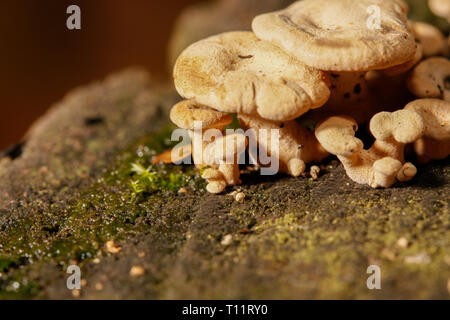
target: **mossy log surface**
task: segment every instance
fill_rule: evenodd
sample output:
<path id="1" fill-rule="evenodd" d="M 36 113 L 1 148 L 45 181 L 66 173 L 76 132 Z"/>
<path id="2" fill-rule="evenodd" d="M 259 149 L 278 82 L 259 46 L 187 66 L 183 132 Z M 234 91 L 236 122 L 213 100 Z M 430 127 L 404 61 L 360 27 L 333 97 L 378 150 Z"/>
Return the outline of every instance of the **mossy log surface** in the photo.
<path id="1" fill-rule="evenodd" d="M 132 163 L 148 166 L 152 155 L 168 147 L 167 110 L 179 98 L 169 89 L 153 84 L 146 74 L 138 70 L 129 70 L 98 83 L 73 91 L 31 129 L 23 144 L 3 153 L 0 166 L 0 298 L 78 298 L 225 299 L 400 298 L 449 298 L 448 283 L 450 276 L 449 190 L 450 168 L 448 159 L 421 167 L 415 180 L 389 189 L 372 189 L 354 183 L 347 178 L 341 165 L 331 159 L 325 163 L 319 179 L 315 181 L 307 177 L 291 178 L 286 176 L 262 177 L 256 172 L 248 172 L 242 176 L 244 184 L 240 187 L 246 196 L 244 201 L 236 202 L 231 195 L 211 195 L 204 190 L 204 184 L 192 168 L 164 165 L 152 166 L 153 174 L 162 178 L 152 189 L 135 195 L 130 186 L 136 177 L 131 170 Z M 76 295 L 66 287 L 67 267 L 72 264 L 80 265 L 84 286 Z M 381 290 L 369 290 L 366 285 L 368 265 L 378 265 L 381 269 Z M 111 239 L 120 250 L 116 253 L 108 252 L 104 244 Z M 133 266 L 141 266 L 145 273 L 140 276 L 129 275 Z M 184 194 L 175 191 L 182 186 L 188 190 Z"/>

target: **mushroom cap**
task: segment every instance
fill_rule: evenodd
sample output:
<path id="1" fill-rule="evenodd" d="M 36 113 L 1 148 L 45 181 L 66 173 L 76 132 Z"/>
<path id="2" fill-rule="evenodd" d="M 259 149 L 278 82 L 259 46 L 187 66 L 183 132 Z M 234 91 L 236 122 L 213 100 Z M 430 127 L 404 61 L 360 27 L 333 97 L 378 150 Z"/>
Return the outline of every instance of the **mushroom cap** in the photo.
<path id="1" fill-rule="evenodd" d="M 437 99 L 420 99 L 411 102 L 403 109 L 417 112 L 422 118 L 425 126 L 424 136 L 431 138 L 439 141 L 446 140 L 450 140 L 450 102 L 445 101 Z"/>
<path id="2" fill-rule="evenodd" d="M 431 57 L 419 63 L 412 71 L 407 80 L 408 89 L 417 97 L 422 98 L 437 98 L 450 99 L 450 84 L 448 80 L 450 80 L 450 62 L 447 58 L 439 57 Z"/>
<path id="3" fill-rule="evenodd" d="M 251 32 L 229 32 L 202 40 L 188 47 L 179 57 L 174 68 L 174 74 L 175 86 L 180 95 L 188 99 L 194 99 L 198 102 L 224 112 L 251 114 L 258 114 L 263 118 L 271 120 L 293 120 L 311 109 L 321 107 L 330 97 L 329 79 L 326 73 L 314 69 L 292 57 L 279 48 L 268 42 L 260 40 Z"/>
<path id="4" fill-rule="evenodd" d="M 399 110 L 392 113 L 388 112 L 380 112 L 373 117 L 370 122 L 370 131 L 376 139 L 385 140 L 392 136 L 396 141 L 404 144 L 411 143 L 419 139 L 424 134 L 424 124 L 421 115 L 416 112 L 409 110 Z"/>
<path id="5" fill-rule="evenodd" d="M 413 59 L 407 61 L 407 62 L 385 69 L 381 71 L 386 75 L 391 77 L 406 73 L 408 71 L 412 69 L 415 65 L 421 61 L 424 55 L 424 48 L 422 44 L 418 42 L 417 46 L 416 53 Z"/>
<path id="6" fill-rule="evenodd" d="M 255 33 L 259 38 L 273 42 L 308 65 L 321 70 L 332 71 L 366 71 L 391 67 L 405 62 L 412 59 L 416 52 L 416 45 L 414 37 L 407 24 L 407 19 L 406 15 L 408 8 L 401 0 L 302 0 L 283 10 L 257 16 L 253 21 L 252 27 Z M 377 14 L 369 8 L 380 8 L 380 30 L 373 27 L 369 23 Z"/>
<path id="7" fill-rule="evenodd" d="M 446 0 L 428 0 L 428 4 L 432 12 L 438 16 L 446 18 L 450 18 L 450 1 Z"/>
<path id="8" fill-rule="evenodd" d="M 185 129 L 194 130 L 194 123 L 198 121 L 202 122 L 202 128 L 204 129 L 224 127 L 232 122 L 232 116 L 228 114 L 214 110 L 210 108 L 199 104 L 192 100 L 185 100 L 178 103 L 171 109 L 170 114 L 170 118 L 173 123 L 179 127 Z"/>
<path id="9" fill-rule="evenodd" d="M 316 126 L 315 133 L 317 139 L 325 150 L 334 155 L 349 156 L 362 150 L 364 146 L 362 141 L 354 136 L 358 128 L 357 122 L 353 119 L 349 117 L 341 115 L 342 116 L 333 116 L 323 121 Z"/>
<path id="10" fill-rule="evenodd" d="M 412 26 L 415 37 L 423 46 L 423 56 L 426 57 L 434 56 L 443 54 L 445 52 L 447 44 L 446 40 L 444 36 L 440 30 L 434 26 L 430 24 L 422 22 L 412 22 Z"/>
<path id="11" fill-rule="evenodd" d="M 225 135 L 216 139 L 205 148 L 204 153 L 205 162 L 208 164 L 219 164 L 224 161 L 234 161 L 231 163 L 235 163 L 236 157 L 245 151 L 247 144 L 247 140 L 244 134 L 238 133 L 231 134 Z"/>

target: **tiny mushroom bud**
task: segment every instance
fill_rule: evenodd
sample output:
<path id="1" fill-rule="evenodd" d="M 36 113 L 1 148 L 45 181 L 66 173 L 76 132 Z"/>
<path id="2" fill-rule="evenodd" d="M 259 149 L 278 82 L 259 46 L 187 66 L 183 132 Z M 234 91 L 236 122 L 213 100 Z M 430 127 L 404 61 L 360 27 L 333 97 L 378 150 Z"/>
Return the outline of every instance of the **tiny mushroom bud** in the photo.
<path id="1" fill-rule="evenodd" d="M 239 192 L 235 194 L 234 197 L 235 201 L 240 202 L 244 200 L 245 198 L 245 194 L 243 192 Z"/>
<path id="2" fill-rule="evenodd" d="M 210 180 L 220 180 L 224 178 L 222 172 L 216 169 L 214 169 L 208 168 L 207 170 L 206 168 L 201 176 L 203 179 Z"/>
<path id="3" fill-rule="evenodd" d="M 313 179 L 316 180 L 317 180 L 320 172 L 320 167 L 319 167 L 315 165 L 313 166 L 311 166 L 310 170 L 310 174 Z"/>
<path id="4" fill-rule="evenodd" d="M 222 193 L 225 190 L 226 186 L 226 182 L 223 180 L 216 180 L 209 182 L 208 185 L 207 184 L 206 189 L 209 193 L 216 194 Z"/>
<path id="5" fill-rule="evenodd" d="M 114 241 L 110 240 L 105 243 L 106 251 L 113 254 L 119 253 L 122 249 L 121 247 L 115 245 Z"/>
<path id="6" fill-rule="evenodd" d="M 206 147 L 204 154 L 205 160 L 206 163 L 212 165 L 219 165 L 218 170 L 222 173 L 225 180 L 228 185 L 236 185 L 241 183 L 239 176 L 240 174 L 238 160 L 240 155 L 245 151 L 247 144 L 246 138 L 243 134 L 235 133 L 220 137 Z"/>
<path id="7" fill-rule="evenodd" d="M 217 169 L 208 168 L 203 172 L 202 177 L 204 179 L 208 181 L 208 184 L 206 188 L 208 192 L 216 194 L 219 193 L 223 192 L 225 189 L 227 184 L 224 176 L 222 172 Z"/>
<path id="8" fill-rule="evenodd" d="M 144 275 L 145 271 L 143 267 L 139 266 L 132 266 L 132 267 L 129 272 L 130 276 L 135 277 L 139 277 L 143 275 Z"/>
<path id="9" fill-rule="evenodd" d="M 439 57 L 433 57 L 425 60 L 418 64 L 412 71 L 407 80 L 407 85 L 410 91 L 418 98 L 439 98 L 450 102 L 450 62 L 447 58 Z"/>

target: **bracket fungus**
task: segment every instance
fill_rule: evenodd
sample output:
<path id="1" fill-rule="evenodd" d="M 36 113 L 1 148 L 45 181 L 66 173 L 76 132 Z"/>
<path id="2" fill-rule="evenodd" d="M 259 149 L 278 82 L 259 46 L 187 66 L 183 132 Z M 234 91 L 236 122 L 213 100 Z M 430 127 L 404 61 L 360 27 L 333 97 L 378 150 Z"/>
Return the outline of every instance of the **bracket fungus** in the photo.
<path id="1" fill-rule="evenodd" d="M 450 62 L 447 58 L 441 57 L 431 57 L 419 63 L 412 71 L 407 80 L 407 85 L 410 91 L 418 98 L 439 98 L 450 102 Z"/>
<path id="2" fill-rule="evenodd" d="M 252 27 L 256 35 L 260 38 L 274 43 L 296 58 L 310 66 L 317 69 L 330 72 L 332 88 L 331 98 L 323 108 L 330 111 L 356 116 L 358 122 L 365 122 L 368 113 L 360 112 L 360 105 L 371 103 L 364 76 L 367 71 L 384 69 L 403 64 L 414 59 L 418 47 L 408 25 L 407 14 L 408 7 L 401 1 L 383 0 L 303 0 L 295 3 L 283 10 L 257 16 L 253 21 Z M 379 25 L 368 26 L 369 17 L 368 8 L 375 6 L 381 10 Z"/>
<path id="3" fill-rule="evenodd" d="M 450 155 L 450 102 L 437 99 L 420 99 L 409 103 L 405 108 L 405 110 L 414 111 L 420 115 L 424 124 L 424 129 L 423 136 L 414 143 L 414 148 L 420 162 L 424 163 L 434 159 L 443 159 Z"/>
<path id="4" fill-rule="evenodd" d="M 195 43 L 186 49 L 177 60 L 174 70 L 174 80 L 177 91 L 185 98 L 191 99 L 220 111 L 234 113 L 257 114 L 266 119 L 283 121 L 295 119 L 311 109 L 320 108 L 328 99 L 330 94 L 327 74 L 307 66 L 286 53 L 271 43 L 259 39 L 251 32 L 228 32 Z"/>
<path id="5" fill-rule="evenodd" d="M 305 0 L 296 2 L 285 9 L 257 16 L 252 23 L 252 31 L 232 31 L 207 38 L 191 45 L 181 53 L 175 64 L 173 76 L 176 89 L 185 100 L 173 107 L 170 117 L 177 126 L 187 129 L 193 141 L 191 149 L 195 165 L 201 170 L 203 178 L 208 181 L 207 192 L 220 194 L 228 186 L 241 184 L 239 164 L 246 149 L 252 163 L 264 170 L 277 163 L 275 170 L 297 177 L 305 172 L 307 164 L 321 161 L 331 154 L 336 155 L 353 181 L 376 188 L 392 186 L 396 181 L 406 182 L 412 179 L 418 171 L 415 165 L 405 160 L 406 145 L 412 144 L 420 162 L 446 158 L 450 153 L 450 61 L 446 58 L 437 56 L 449 53 L 444 37 L 438 29 L 426 23 L 409 21 L 407 17 L 408 7 L 402 0 Z M 367 123 L 375 140 L 369 149 L 364 149 L 364 142 L 356 137 L 357 127 Z M 225 133 L 225 127 L 232 122 L 231 113 L 236 114 L 243 132 Z M 195 143 L 195 122 L 202 124 L 202 144 Z M 203 134 L 212 129 L 220 134 L 203 141 Z M 318 179 L 319 166 L 311 166 L 311 177 Z M 380 10 L 379 19 L 372 21 L 372 11 Z M 414 94 L 417 98 L 435 98 L 411 101 Z M 407 106 L 398 111 L 398 105 Z"/>
<path id="6" fill-rule="evenodd" d="M 247 141 L 245 135 L 238 133 L 233 133 L 220 137 L 216 139 L 206 147 L 204 155 L 206 164 L 212 166 L 218 166 L 218 169 L 223 175 L 227 185 L 236 185 L 241 184 L 239 177 L 239 166 L 238 164 L 239 156 L 246 151 Z"/>

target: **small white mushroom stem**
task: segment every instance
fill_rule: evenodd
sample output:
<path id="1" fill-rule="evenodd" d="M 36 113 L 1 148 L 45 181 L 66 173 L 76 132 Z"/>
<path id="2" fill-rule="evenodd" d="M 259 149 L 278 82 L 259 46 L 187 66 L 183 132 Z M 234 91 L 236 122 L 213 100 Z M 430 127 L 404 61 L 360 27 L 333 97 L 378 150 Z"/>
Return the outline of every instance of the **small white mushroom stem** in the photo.
<path id="1" fill-rule="evenodd" d="M 329 155 L 320 145 L 313 133 L 304 127 L 296 120 L 286 121 L 274 121 L 263 119 L 257 116 L 242 114 L 237 114 L 242 128 L 248 132 L 254 133 L 254 138 L 258 145 L 259 153 L 255 160 L 259 161 L 261 166 L 268 166 L 274 163 L 264 163 L 260 158 L 262 153 L 266 153 L 271 159 L 271 161 L 278 161 L 279 167 L 279 171 L 290 175 L 296 177 L 302 174 L 306 168 L 306 163 L 321 161 Z M 272 141 L 271 133 L 274 129 L 278 134 L 278 141 Z M 255 146 L 250 145 L 250 153 L 254 152 L 253 147 Z"/>
<path id="2" fill-rule="evenodd" d="M 205 133 L 209 130 L 215 130 L 216 135 L 225 135 L 224 128 L 225 127 L 221 126 L 216 128 L 205 129 L 198 133 L 200 136 L 197 137 L 194 130 L 187 130 L 191 140 L 192 148 L 192 155 L 195 166 L 200 169 L 208 165 L 211 166 L 211 164 L 206 164 L 205 159 L 206 161 L 205 153 L 207 148 L 210 144 L 214 142 L 214 138 L 210 139 L 213 141 L 205 141 Z M 214 168 L 218 168 L 218 164 L 214 164 Z"/>
<path id="3" fill-rule="evenodd" d="M 246 139 L 244 135 L 237 133 L 231 134 L 216 138 L 213 142 L 209 143 L 203 150 L 203 164 L 210 167 L 210 168 L 205 171 L 202 177 L 208 181 L 207 191 L 213 193 L 221 193 L 227 185 L 237 185 L 241 183 L 240 176 L 239 165 L 238 161 L 240 154 L 244 152 L 246 148 Z"/>
<path id="4" fill-rule="evenodd" d="M 203 178 L 208 181 L 207 190 L 208 192 L 217 194 L 223 192 L 227 185 L 237 185 L 241 184 L 239 166 L 237 161 L 237 157 L 234 157 L 233 163 L 228 163 L 224 161 L 215 161 L 209 157 L 208 152 L 210 152 L 209 148 L 215 141 L 195 141 L 194 130 L 188 130 L 190 136 L 192 141 L 192 155 L 195 166 L 199 169 L 209 167 L 211 168 L 206 170 L 215 170 L 213 171 L 207 171 L 206 176 L 202 175 Z M 221 127 L 217 129 L 224 135 L 224 128 Z M 205 131 L 207 130 L 202 130 L 202 138 Z M 215 174 L 211 173 L 215 171 L 217 172 Z"/>
<path id="5" fill-rule="evenodd" d="M 316 128 L 316 137 L 325 149 L 331 153 L 336 155 L 343 165 L 348 176 L 354 181 L 360 184 L 367 184 L 373 188 L 388 187 L 395 183 L 396 179 L 403 181 L 410 180 L 416 173 L 415 167 L 411 163 L 403 164 L 403 144 L 399 143 L 391 138 L 391 133 L 380 134 L 381 130 L 377 133 L 383 140 L 378 141 L 368 150 L 363 149 L 363 144 L 361 140 L 357 139 L 354 135 L 357 130 L 357 125 L 355 120 L 345 116 L 335 116 L 329 118 L 318 124 Z M 391 127 L 388 123 L 387 128 Z"/>
<path id="6" fill-rule="evenodd" d="M 236 163 L 232 164 L 222 163 L 219 166 L 218 170 L 223 174 L 225 180 L 228 185 L 237 185 L 241 184 L 241 181 L 239 177 L 240 175 L 239 169 L 239 165 Z"/>

